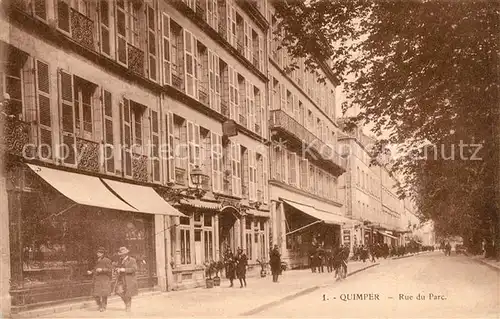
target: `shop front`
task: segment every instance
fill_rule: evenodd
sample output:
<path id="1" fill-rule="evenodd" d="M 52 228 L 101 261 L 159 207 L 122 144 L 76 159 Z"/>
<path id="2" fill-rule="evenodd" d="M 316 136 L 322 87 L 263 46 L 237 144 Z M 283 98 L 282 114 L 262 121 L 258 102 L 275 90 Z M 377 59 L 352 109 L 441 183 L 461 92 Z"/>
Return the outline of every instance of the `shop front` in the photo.
<path id="1" fill-rule="evenodd" d="M 343 239 L 342 235 L 344 230 L 350 230 L 345 234 L 350 237 L 350 233 L 352 221 L 342 216 L 319 210 L 311 206 L 289 200 L 282 199 L 280 206 L 284 209 L 285 225 L 285 259 L 291 268 L 300 268 L 309 267 L 311 263 L 310 257 L 319 249 L 330 251 L 343 244 Z"/>
<path id="2" fill-rule="evenodd" d="M 152 188 L 29 164 L 16 166 L 10 172 L 8 192 L 11 278 L 10 293 L 12 297 L 12 311 L 17 312 L 64 301 L 85 299 L 90 296 L 92 279 L 86 272 L 92 268 L 96 258 L 95 252 L 98 247 L 102 246 L 106 248 L 108 257 L 114 262 L 118 261 L 117 251 L 119 247 L 126 246 L 137 261 L 138 267 L 137 277 L 140 288 L 150 289 L 158 284 L 158 276 L 157 253 L 155 249 L 155 215 L 180 215 L 180 213 L 160 198 Z"/>

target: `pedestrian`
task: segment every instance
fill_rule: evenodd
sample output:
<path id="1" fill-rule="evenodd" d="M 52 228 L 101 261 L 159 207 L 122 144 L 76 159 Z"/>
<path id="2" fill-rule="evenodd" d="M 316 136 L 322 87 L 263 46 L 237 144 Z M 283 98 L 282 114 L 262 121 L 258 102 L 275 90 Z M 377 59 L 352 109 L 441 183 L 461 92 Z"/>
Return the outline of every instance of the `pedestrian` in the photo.
<path id="1" fill-rule="evenodd" d="M 246 269 L 248 262 L 247 256 L 246 255 L 241 248 L 237 248 L 236 265 L 236 274 L 240 282 L 240 288 L 246 287 L 247 286 L 246 279 Z"/>
<path id="2" fill-rule="evenodd" d="M 325 252 L 322 246 L 319 246 L 317 249 L 317 257 L 318 273 L 324 273 L 325 256 Z"/>
<path id="3" fill-rule="evenodd" d="M 98 306 L 100 312 L 105 311 L 107 306 L 107 299 L 111 291 L 110 283 L 112 275 L 112 263 L 110 259 L 105 256 L 106 251 L 104 247 L 99 247 L 96 252 L 97 256 L 97 260 L 95 265 L 93 269 L 86 272 L 90 275 L 93 275 L 92 290 L 92 294 L 94 297 Z"/>
<path id="4" fill-rule="evenodd" d="M 374 245 L 370 245 L 369 248 L 370 246 L 370 250 L 371 260 L 372 262 L 376 262 L 375 253 L 375 249 Z"/>
<path id="5" fill-rule="evenodd" d="M 278 278 L 281 272 L 281 256 L 278 247 L 278 245 L 274 245 L 274 248 L 271 250 L 270 255 L 270 265 L 273 277 L 273 282 L 278 282 Z"/>
<path id="6" fill-rule="evenodd" d="M 131 307 L 132 297 L 138 295 L 138 287 L 136 278 L 137 264 L 135 259 L 129 256 L 129 250 L 125 247 L 120 247 L 118 253 L 120 260 L 117 266 L 117 274 L 118 272 L 117 282 L 115 290 L 116 294 L 120 296 L 124 302 L 126 307 L 126 311 L 129 312 L 131 311 Z"/>
<path id="7" fill-rule="evenodd" d="M 231 250 L 228 248 L 225 254 L 224 259 L 226 277 L 230 282 L 230 286 L 228 287 L 233 287 L 233 282 L 236 276 L 235 273 L 235 259 L 233 254 Z"/>

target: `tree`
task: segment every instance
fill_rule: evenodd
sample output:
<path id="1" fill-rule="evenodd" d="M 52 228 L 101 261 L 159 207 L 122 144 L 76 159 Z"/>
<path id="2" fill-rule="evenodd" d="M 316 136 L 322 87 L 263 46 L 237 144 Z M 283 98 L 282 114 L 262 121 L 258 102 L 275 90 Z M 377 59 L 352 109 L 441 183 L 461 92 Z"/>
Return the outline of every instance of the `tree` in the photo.
<path id="1" fill-rule="evenodd" d="M 347 101 L 343 106 L 344 110 L 353 105 L 358 105 L 362 111 L 345 127 L 350 130 L 354 124 L 372 123 L 376 135 L 389 130 L 390 136 L 379 141 L 379 151 L 387 144 L 399 145 L 405 154 L 394 161 L 392 168 L 405 176 L 402 196 L 411 194 L 418 201 L 422 219 L 432 218 L 440 232 L 465 236 L 476 241 L 486 237 L 494 239 L 498 257 L 500 252 L 499 204 L 493 195 L 498 194 L 499 152 L 498 113 L 499 71 L 498 61 L 499 43 L 499 1 L 389 1 L 359 0 L 349 1 L 311 0 L 309 1 L 273 1 L 280 22 L 276 34 L 282 37 L 282 45 L 293 57 L 306 59 L 306 67 L 314 69 L 320 60 L 332 59 L 334 78 L 345 85 Z M 482 144 L 482 161 L 458 159 L 450 160 L 437 156 L 436 160 L 423 155 L 423 143 L 451 148 L 459 144 L 461 139 L 466 144 Z"/>

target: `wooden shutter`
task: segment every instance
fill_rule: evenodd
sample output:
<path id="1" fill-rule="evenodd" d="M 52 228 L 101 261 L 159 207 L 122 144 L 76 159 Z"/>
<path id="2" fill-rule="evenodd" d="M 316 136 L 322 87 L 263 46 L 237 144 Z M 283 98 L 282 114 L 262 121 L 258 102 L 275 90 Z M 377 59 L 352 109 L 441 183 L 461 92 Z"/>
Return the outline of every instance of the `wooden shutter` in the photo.
<path id="1" fill-rule="evenodd" d="M 269 189 L 268 191 L 269 183 L 269 163 L 267 153 L 267 148 L 266 150 L 262 157 L 263 159 L 263 191 L 264 203 L 268 203 L 269 199 Z"/>
<path id="2" fill-rule="evenodd" d="M 124 5 L 125 2 L 115 1 L 115 23 L 116 45 L 116 58 L 117 62 L 127 67 L 128 63 L 127 37 L 127 30 L 128 24 L 126 11 Z"/>
<path id="3" fill-rule="evenodd" d="M 101 97 L 102 97 L 103 112 L 104 116 L 103 125 L 104 146 L 105 152 L 104 151 L 105 160 L 104 162 L 106 171 L 115 174 L 115 162 L 114 141 L 113 123 L 112 100 L 112 96 L 110 92 L 102 89 Z"/>
<path id="4" fill-rule="evenodd" d="M 230 102 L 229 100 L 230 106 L 230 118 L 236 121 L 238 121 L 238 103 L 239 99 L 237 85 L 237 72 L 230 66 L 228 66 L 229 78 Z"/>
<path id="5" fill-rule="evenodd" d="M 262 72 L 264 69 L 264 43 L 263 38 L 260 34 L 258 37 L 258 44 L 259 62 L 259 68 Z"/>
<path id="6" fill-rule="evenodd" d="M 249 35 L 249 26 L 247 21 L 245 20 L 244 19 L 243 28 L 244 39 L 243 37 L 244 44 L 243 42 L 244 50 L 244 55 L 246 59 L 252 61 L 250 60 L 249 51 L 249 47 L 250 41 L 249 39 L 251 35 L 251 32 Z"/>
<path id="7" fill-rule="evenodd" d="M 294 112 L 294 117 L 296 120 L 296 121 L 300 123 L 299 101 L 299 97 L 296 95 L 294 95 L 293 98 L 294 108 L 293 106 Z"/>
<path id="8" fill-rule="evenodd" d="M 243 152 L 242 160 L 241 165 L 242 163 L 242 197 L 248 199 L 249 199 L 250 191 L 250 165 L 249 160 L 251 151 L 247 149 Z"/>
<path id="9" fill-rule="evenodd" d="M 218 56 L 214 54 L 213 55 L 214 59 L 215 77 L 215 110 L 219 112 L 221 112 L 221 86 L 220 65 L 220 60 Z"/>
<path id="10" fill-rule="evenodd" d="M 300 171 L 300 187 L 305 190 L 309 189 L 308 188 L 308 175 L 309 169 L 308 160 L 306 159 L 301 159 L 300 166 L 301 164 Z"/>
<path id="11" fill-rule="evenodd" d="M 257 171 L 256 154 L 253 150 L 249 150 L 249 198 L 252 202 L 257 200 L 256 192 L 257 194 Z"/>
<path id="12" fill-rule="evenodd" d="M 189 182 L 191 185 L 191 180 L 189 177 L 190 172 L 197 166 L 200 166 L 200 131 L 199 126 L 187 120 L 187 128 L 188 150 L 188 160 L 189 158 L 188 175 Z"/>
<path id="13" fill-rule="evenodd" d="M 156 12 L 154 8 L 149 5 L 146 6 L 147 35 L 147 39 L 148 45 L 147 44 L 148 52 L 148 73 L 149 79 L 156 82 L 157 80 L 157 48 L 156 33 L 157 27 L 156 16 Z"/>
<path id="14" fill-rule="evenodd" d="M 36 75 L 35 79 L 36 85 L 36 100 L 38 119 L 38 135 L 39 139 L 38 141 L 40 150 L 39 154 L 42 160 L 49 160 L 53 159 L 54 153 L 53 143 L 52 126 L 51 99 L 50 101 L 50 81 L 49 64 L 46 63 L 39 60 L 35 60 L 35 69 Z"/>
<path id="15" fill-rule="evenodd" d="M 235 143 L 231 143 L 231 147 L 232 169 L 232 194 L 235 196 L 241 196 L 241 156 L 240 145 Z"/>
<path id="16" fill-rule="evenodd" d="M 69 0 L 57 0 L 57 28 L 61 31 L 65 33 L 70 34 L 71 30 L 70 15 L 70 5 Z"/>
<path id="17" fill-rule="evenodd" d="M 70 165 L 76 165 L 76 154 L 75 119 L 73 92 L 73 75 L 60 69 L 58 73 L 59 99 L 59 104 L 61 128 L 62 135 L 61 138 L 63 147 L 61 149 L 62 153 L 61 155 L 64 163 Z"/>
<path id="18" fill-rule="evenodd" d="M 209 100 L 209 104 L 212 109 L 216 109 L 215 102 L 215 59 L 214 54 L 212 50 L 208 49 L 208 78 Z"/>
<path id="19" fill-rule="evenodd" d="M 151 143 L 152 141 L 151 150 L 151 158 L 152 178 L 153 182 L 161 182 L 161 177 L 160 154 L 160 140 L 159 125 L 159 121 L 158 112 L 150 109 L 150 113 Z"/>
<path id="20" fill-rule="evenodd" d="M 262 120 L 263 112 L 261 102 L 261 96 L 263 92 L 262 92 L 254 86 L 254 91 L 255 111 L 255 116 L 254 131 L 258 134 L 262 136 L 263 136 L 262 128 Z M 255 94 L 255 90 L 257 90 L 257 94 Z"/>
<path id="21" fill-rule="evenodd" d="M 126 177 L 132 177 L 132 169 L 131 146 L 133 144 L 132 127 L 132 118 L 130 101 L 125 98 L 121 104 L 122 108 L 122 148 L 122 162 L 123 172 Z"/>
<path id="22" fill-rule="evenodd" d="M 162 56 L 163 66 L 163 85 L 171 85 L 171 60 L 170 29 L 170 19 L 168 15 L 164 12 L 162 12 L 162 48 L 163 52 Z"/>
<path id="23" fill-rule="evenodd" d="M 167 133 L 168 155 L 167 164 L 168 173 L 168 177 L 167 177 L 169 182 L 174 183 L 175 181 L 175 148 L 174 125 L 174 120 L 173 113 L 169 112 L 166 115 Z"/>
<path id="24" fill-rule="evenodd" d="M 222 182 L 223 184 L 222 176 L 223 178 L 222 171 L 222 145 L 221 136 L 211 131 L 211 151 L 212 159 L 211 163 L 212 175 L 212 188 L 213 192 L 218 193 L 222 192 L 223 187 Z"/>
<path id="25" fill-rule="evenodd" d="M 252 131 L 256 130 L 254 125 L 255 123 L 255 115 L 256 117 L 255 106 L 254 87 L 252 83 L 247 82 L 247 90 L 248 110 L 248 122 L 247 127 Z"/>
<path id="26" fill-rule="evenodd" d="M 286 88 L 284 84 L 279 84 L 280 88 L 280 92 L 281 106 L 281 110 L 285 110 L 287 109 L 286 100 Z"/>
<path id="27" fill-rule="evenodd" d="M 185 56 L 184 61 L 185 65 L 184 69 L 185 71 L 185 86 L 186 94 L 190 96 L 194 97 L 196 96 L 195 89 L 195 73 L 196 63 L 194 55 L 195 46 L 194 43 L 194 38 L 190 31 L 184 30 L 184 52 Z"/>
<path id="28" fill-rule="evenodd" d="M 290 160 L 289 158 L 290 176 L 289 181 L 291 185 L 297 186 L 298 182 L 298 177 L 297 179 L 298 171 L 297 156 L 295 153 L 291 153 Z"/>
<path id="29" fill-rule="evenodd" d="M 101 53 L 107 56 L 111 56 L 110 39 L 110 5 L 108 0 L 99 0 L 99 27 L 100 47 Z"/>

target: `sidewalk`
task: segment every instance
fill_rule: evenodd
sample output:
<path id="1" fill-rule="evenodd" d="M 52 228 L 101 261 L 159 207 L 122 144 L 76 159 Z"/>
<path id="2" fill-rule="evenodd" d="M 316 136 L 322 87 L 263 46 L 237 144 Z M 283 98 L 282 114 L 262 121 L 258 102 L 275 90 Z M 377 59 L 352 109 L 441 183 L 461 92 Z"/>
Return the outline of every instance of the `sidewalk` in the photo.
<path id="1" fill-rule="evenodd" d="M 482 255 L 478 256 L 470 256 L 470 258 L 476 261 L 486 265 L 491 268 L 495 270 L 500 271 L 500 261 L 496 261 L 495 259 L 487 259 Z"/>
<path id="2" fill-rule="evenodd" d="M 234 288 L 229 288 L 229 280 L 223 279 L 220 287 L 215 287 L 211 289 L 201 288 L 187 290 L 167 292 L 133 299 L 132 313 L 125 313 L 123 303 L 118 299 L 110 300 L 107 311 L 103 313 L 96 311 L 96 306 L 92 303 L 81 304 L 66 308 L 60 307 L 49 313 L 46 311 L 37 313 L 35 311 L 18 314 L 15 318 L 33 318 L 37 317 L 52 318 L 94 318 L 101 317 L 105 318 L 138 317 L 158 318 L 173 317 L 232 317 L 251 314 L 286 300 L 292 299 L 300 295 L 308 293 L 327 285 L 335 284 L 334 273 L 313 273 L 309 270 L 292 270 L 284 272 L 280 279 L 279 283 L 273 283 L 271 275 L 264 278 L 247 278 L 248 287 L 240 289 L 237 279 Z M 348 267 L 349 276 L 360 271 L 379 265 L 379 263 L 349 262 Z"/>

